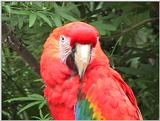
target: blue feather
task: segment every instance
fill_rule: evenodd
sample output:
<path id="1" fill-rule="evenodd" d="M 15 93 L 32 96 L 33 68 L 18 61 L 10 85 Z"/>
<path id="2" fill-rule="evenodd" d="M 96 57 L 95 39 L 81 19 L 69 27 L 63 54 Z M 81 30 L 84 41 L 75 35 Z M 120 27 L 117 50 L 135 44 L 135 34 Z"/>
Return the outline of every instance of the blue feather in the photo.
<path id="1" fill-rule="evenodd" d="M 91 105 L 90 104 L 87 100 L 79 100 L 76 105 L 75 110 L 76 120 L 92 120 L 93 112 L 93 108 L 92 110 L 89 106 Z"/>
<path id="2" fill-rule="evenodd" d="M 76 119 L 79 120 L 81 119 L 80 114 L 81 110 L 79 102 L 76 104 L 76 114 L 75 112 L 76 116 Z"/>

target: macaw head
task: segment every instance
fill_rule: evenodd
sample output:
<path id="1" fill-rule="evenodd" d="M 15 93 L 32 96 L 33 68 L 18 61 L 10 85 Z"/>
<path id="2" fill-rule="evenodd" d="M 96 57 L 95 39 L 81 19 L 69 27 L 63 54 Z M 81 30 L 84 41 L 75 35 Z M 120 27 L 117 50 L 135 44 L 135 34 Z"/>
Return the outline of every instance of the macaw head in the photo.
<path id="1" fill-rule="evenodd" d="M 56 40 L 58 40 L 60 53 L 60 58 L 70 69 L 79 74 L 80 78 L 82 78 L 88 65 L 89 64 L 93 54 L 94 54 L 94 48 L 99 38 L 99 34 L 97 30 L 92 26 L 86 23 L 82 22 L 73 22 L 57 28 L 53 31 L 53 35 Z"/>

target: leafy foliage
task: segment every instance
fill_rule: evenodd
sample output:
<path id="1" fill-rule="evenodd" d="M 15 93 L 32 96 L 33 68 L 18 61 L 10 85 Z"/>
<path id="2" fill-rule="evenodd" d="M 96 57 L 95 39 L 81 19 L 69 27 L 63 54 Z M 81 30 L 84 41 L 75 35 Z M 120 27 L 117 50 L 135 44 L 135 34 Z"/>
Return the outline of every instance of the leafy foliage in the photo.
<path id="1" fill-rule="evenodd" d="M 2 47 L 2 100 L 2 119 L 30 119 L 47 120 L 51 119 L 50 116 L 46 101 L 43 96 L 43 84 L 40 76 L 20 57 L 8 44 L 5 39 L 10 35 L 11 30 L 17 39 L 35 56 L 38 61 L 40 60 L 40 56 L 42 51 L 43 45 L 50 32 L 55 28 L 71 21 L 84 21 L 96 26 L 101 35 L 101 41 L 104 52 L 109 56 L 112 67 L 122 73 L 124 78 L 134 91 L 144 118 L 145 119 L 158 119 L 159 105 L 159 83 L 158 79 L 159 75 L 159 55 L 158 51 L 159 45 L 159 22 L 157 21 L 147 22 L 137 27 L 132 29 L 133 26 L 147 19 L 152 19 L 158 16 L 158 3 L 154 2 L 142 2 L 144 3 L 137 2 L 93 2 L 18 2 L 2 2 L 2 28 L 3 32 L 2 39 L 3 40 Z"/>

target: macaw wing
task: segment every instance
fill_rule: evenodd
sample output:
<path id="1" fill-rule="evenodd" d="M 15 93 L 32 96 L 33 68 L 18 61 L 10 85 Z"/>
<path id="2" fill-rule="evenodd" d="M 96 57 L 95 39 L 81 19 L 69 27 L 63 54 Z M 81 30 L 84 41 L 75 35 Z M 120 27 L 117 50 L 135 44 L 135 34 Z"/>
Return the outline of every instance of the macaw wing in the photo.
<path id="1" fill-rule="evenodd" d="M 142 117 L 138 108 L 136 100 L 132 91 L 129 87 L 123 80 L 120 75 L 116 71 L 109 67 L 105 66 L 98 66 L 98 68 L 87 69 L 91 71 L 86 72 L 86 75 L 84 79 L 83 90 L 83 91 L 86 95 L 86 98 L 90 104 L 90 106 L 93 110 L 93 119 L 103 119 L 107 120 L 124 119 L 142 119 Z"/>

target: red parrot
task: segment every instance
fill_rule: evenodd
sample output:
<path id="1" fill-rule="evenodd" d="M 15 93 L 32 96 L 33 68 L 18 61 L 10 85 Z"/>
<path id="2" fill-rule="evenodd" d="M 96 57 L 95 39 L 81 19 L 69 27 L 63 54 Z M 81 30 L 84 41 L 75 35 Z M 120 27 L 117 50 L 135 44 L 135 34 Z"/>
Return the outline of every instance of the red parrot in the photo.
<path id="1" fill-rule="evenodd" d="M 124 81 L 119 73 L 111 68 L 108 57 L 105 55 L 100 46 L 99 37 L 99 33 L 96 28 L 86 23 L 82 22 L 72 22 L 61 27 L 56 28 L 49 36 L 45 43 L 40 63 L 42 77 L 46 86 L 44 92 L 44 94 L 48 101 L 48 105 L 52 115 L 53 119 L 59 120 L 68 119 L 76 120 L 81 119 L 96 119 L 113 120 L 117 119 L 121 120 L 125 119 L 126 120 L 132 119 L 135 120 L 141 120 L 143 119 L 140 111 L 138 107 L 136 99 L 130 87 Z"/>

